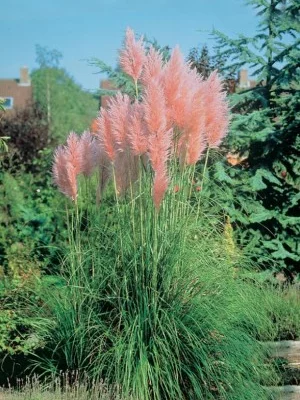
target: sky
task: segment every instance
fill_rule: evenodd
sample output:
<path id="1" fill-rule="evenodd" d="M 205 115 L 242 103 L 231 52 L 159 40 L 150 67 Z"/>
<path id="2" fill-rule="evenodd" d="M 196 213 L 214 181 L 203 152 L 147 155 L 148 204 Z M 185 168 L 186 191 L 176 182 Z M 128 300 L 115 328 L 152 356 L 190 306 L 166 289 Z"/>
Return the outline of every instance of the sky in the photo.
<path id="1" fill-rule="evenodd" d="M 219 30 L 232 37 L 240 33 L 251 36 L 255 31 L 256 24 L 255 11 L 250 7 L 245 5 L 245 0 L 57 0 L 9 0 L 1 3 L 0 20 L 0 78 L 18 78 L 20 67 L 26 65 L 31 70 L 38 67 L 35 61 L 35 48 L 36 44 L 60 51 L 64 55 L 61 64 L 75 80 L 86 90 L 97 90 L 101 76 L 97 73 L 97 69 L 88 65 L 88 59 L 97 58 L 112 66 L 116 65 L 119 49 L 122 43 L 126 27 L 130 27 L 138 34 L 143 34 L 152 39 L 156 39 L 160 45 L 168 45 L 172 48 L 177 44 L 186 56 L 191 48 L 206 44 L 211 48 L 213 44 L 210 33 L 213 28 Z"/>

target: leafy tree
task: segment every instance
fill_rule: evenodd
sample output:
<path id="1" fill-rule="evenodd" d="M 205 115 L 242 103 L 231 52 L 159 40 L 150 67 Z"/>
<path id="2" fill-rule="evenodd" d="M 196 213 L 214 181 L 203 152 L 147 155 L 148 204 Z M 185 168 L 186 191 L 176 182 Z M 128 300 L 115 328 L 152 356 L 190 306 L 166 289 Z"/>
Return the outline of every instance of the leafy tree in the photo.
<path id="1" fill-rule="evenodd" d="M 90 126 L 91 121 L 96 115 L 98 108 L 98 101 L 93 95 L 83 90 L 74 80 L 60 65 L 62 54 L 56 50 L 51 50 L 46 47 L 37 45 L 36 50 L 37 56 L 36 61 L 40 67 L 32 72 L 32 80 L 34 92 L 34 98 L 46 114 L 49 128 L 49 139 L 57 141 L 63 139 L 71 131 L 82 131 L 86 129 Z"/>
<path id="2" fill-rule="evenodd" d="M 46 106 L 47 118 L 49 128 L 50 128 L 52 117 L 51 119 L 52 107 L 52 98 L 53 86 L 57 77 L 57 72 L 62 55 L 63 54 L 56 50 L 49 50 L 46 48 L 36 44 L 36 60 L 42 70 L 43 74 L 41 81 L 34 79 L 34 85 L 35 91 L 39 94 L 38 101 L 42 104 Z"/>
<path id="3" fill-rule="evenodd" d="M 217 49 L 220 56 L 227 57 L 230 62 L 227 66 L 232 72 L 248 64 L 257 78 L 258 83 L 256 87 L 232 96 L 231 100 L 234 113 L 227 145 L 231 153 L 228 157 L 232 166 L 219 163 L 215 173 L 217 179 L 225 182 L 232 195 L 232 201 L 226 205 L 241 244 L 247 248 L 254 259 L 266 267 L 275 266 L 283 270 L 292 279 L 295 273 L 300 271 L 299 265 L 300 257 L 300 158 L 299 113 L 300 109 L 299 30 L 299 3 L 295 0 L 251 0 L 247 3 L 257 8 L 259 21 L 257 34 L 250 38 L 240 34 L 237 39 L 232 39 L 217 31 L 213 32 L 217 40 Z"/>

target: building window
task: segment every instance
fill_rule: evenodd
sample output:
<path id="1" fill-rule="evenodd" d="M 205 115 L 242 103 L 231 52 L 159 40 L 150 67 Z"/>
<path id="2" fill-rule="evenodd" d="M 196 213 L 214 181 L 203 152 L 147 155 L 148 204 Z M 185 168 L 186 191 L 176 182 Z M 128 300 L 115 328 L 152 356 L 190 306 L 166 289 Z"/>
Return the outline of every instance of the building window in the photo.
<path id="1" fill-rule="evenodd" d="M 5 109 L 12 109 L 13 107 L 13 97 L 0 97 L 0 98 L 3 102 L 2 105 L 4 108 Z"/>

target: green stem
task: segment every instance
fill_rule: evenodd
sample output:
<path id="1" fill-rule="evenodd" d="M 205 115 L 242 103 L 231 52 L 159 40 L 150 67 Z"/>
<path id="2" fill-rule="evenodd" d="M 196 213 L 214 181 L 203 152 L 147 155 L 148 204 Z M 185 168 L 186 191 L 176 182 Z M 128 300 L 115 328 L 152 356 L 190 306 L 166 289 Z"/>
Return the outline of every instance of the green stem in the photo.
<path id="1" fill-rule="evenodd" d="M 158 236 L 159 232 L 158 225 L 158 211 L 157 213 L 155 209 L 154 211 L 154 216 L 153 221 L 154 225 L 153 227 L 154 231 L 153 240 L 153 256 L 152 285 L 153 295 L 156 300 L 157 284 L 158 262 Z"/>
<path id="2" fill-rule="evenodd" d="M 205 174 L 207 169 L 209 155 L 210 149 L 210 147 L 208 147 L 206 154 L 205 161 L 204 165 L 202 178 L 200 186 L 200 195 L 197 208 L 197 219 L 198 221 L 200 211 L 201 199 L 203 194 L 203 190 L 205 178 Z"/>
<path id="3" fill-rule="evenodd" d="M 75 200 L 75 238 L 76 246 L 76 258 L 78 261 L 78 266 L 82 265 L 81 264 L 81 248 L 80 229 L 80 225 L 79 208 L 77 198 Z"/>
<path id="4" fill-rule="evenodd" d="M 144 227 L 143 220 L 144 216 L 143 203 L 143 190 L 142 186 L 143 172 L 143 163 L 141 159 L 141 157 L 139 157 L 139 163 L 141 166 L 141 170 L 139 180 L 139 196 L 140 202 L 139 200 L 140 206 L 139 205 L 140 211 L 140 227 L 141 247 L 141 252 L 142 266 L 144 269 Z"/>
<path id="5" fill-rule="evenodd" d="M 192 167 L 189 180 L 190 180 L 190 188 L 188 197 L 189 201 L 191 199 L 194 182 L 195 172 L 196 168 L 196 164 L 195 163 Z"/>
<path id="6" fill-rule="evenodd" d="M 203 174 L 201 184 L 201 191 L 202 193 L 205 177 L 205 175 L 208 163 L 208 159 L 210 150 L 210 147 L 208 147 L 206 154 L 206 156 L 203 170 Z"/>
<path id="7" fill-rule="evenodd" d="M 122 231 L 120 223 L 122 219 L 119 202 L 118 195 L 116 179 L 115 172 L 114 164 L 113 166 L 113 180 L 114 184 L 115 196 L 117 206 L 118 218 L 117 217 L 118 223 L 118 227 L 120 242 L 121 251 L 121 255 L 122 261 L 124 261 L 123 244 Z"/>
<path id="8" fill-rule="evenodd" d="M 138 101 L 138 89 L 137 80 L 134 80 L 135 86 L 135 92 L 136 98 Z"/>

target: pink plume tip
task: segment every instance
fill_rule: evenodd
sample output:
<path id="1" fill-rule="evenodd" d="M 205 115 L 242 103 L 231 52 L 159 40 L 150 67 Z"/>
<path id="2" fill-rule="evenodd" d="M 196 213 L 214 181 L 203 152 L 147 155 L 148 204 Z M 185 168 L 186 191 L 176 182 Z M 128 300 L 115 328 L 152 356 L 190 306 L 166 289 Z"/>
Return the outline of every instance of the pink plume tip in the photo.
<path id="1" fill-rule="evenodd" d="M 77 180 L 76 182 L 77 174 L 75 168 L 68 159 L 67 148 L 60 146 L 55 152 L 54 158 L 53 171 L 53 176 L 55 184 L 56 184 L 61 192 L 73 200 L 75 200 L 77 196 Z"/>
<path id="2" fill-rule="evenodd" d="M 101 108 L 99 116 L 97 120 L 98 122 L 99 131 L 98 132 L 98 136 L 97 136 L 100 141 L 101 145 L 106 153 L 110 161 L 114 161 L 116 153 L 115 145 L 115 141 L 112 132 L 111 122 L 109 114 L 107 109 Z"/>
<path id="3" fill-rule="evenodd" d="M 133 78 L 135 82 L 140 78 L 142 71 L 145 59 L 145 54 L 143 44 L 143 39 L 136 41 L 134 33 L 132 29 L 127 28 L 125 36 L 125 44 L 124 48 L 120 53 L 120 65 L 124 72 Z"/>
<path id="4" fill-rule="evenodd" d="M 129 142 L 134 155 L 142 155 L 147 152 L 149 146 L 148 139 L 148 134 L 145 122 L 143 116 L 143 109 L 141 103 L 135 102 L 131 107 L 128 134 Z"/>
<path id="5" fill-rule="evenodd" d="M 82 171 L 83 175 L 87 177 L 92 175 L 94 168 L 96 164 L 95 149 L 96 145 L 98 148 L 96 141 L 94 137 L 89 131 L 85 131 L 80 138 L 80 146 L 82 161 Z"/>
<path id="6" fill-rule="evenodd" d="M 144 68 L 143 71 L 141 79 L 142 82 L 145 87 L 152 81 L 150 80 L 159 80 L 162 76 L 162 71 L 163 67 L 162 62 L 162 55 L 151 46 L 149 52 L 145 58 Z"/>
<path id="7" fill-rule="evenodd" d="M 108 113 L 110 121 L 111 133 L 114 138 L 116 145 L 117 151 L 123 151 L 127 144 L 128 123 L 129 117 L 130 99 L 128 95 L 118 92 L 117 95 L 111 98 L 108 105 Z"/>
<path id="8" fill-rule="evenodd" d="M 209 147 L 213 148 L 219 146 L 222 140 L 227 133 L 229 124 L 229 108 L 228 103 L 226 100 L 226 95 L 223 90 L 222 83 L 220 79 L 217 74 L 217 71 L 214 71 L 209 77 L 205 83 L 204 95 L 205 113 L 205 128 L 207 140 Z"/>
<path id="9" fill-rule="evenodd" d="M 143 99 L 143 104 L 145 120 L 150 134 L 155 135 L 165 131 L 167 126 L 166 111 L 166 106 L 164 92 L 162 87 L 156 80 L 152 80 L 147 87 Z"/>

